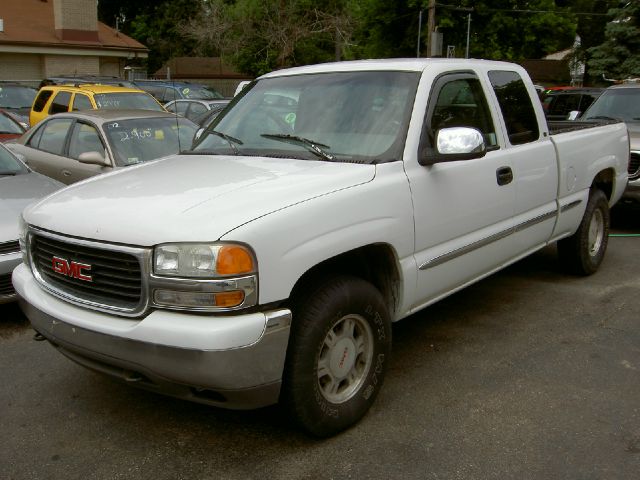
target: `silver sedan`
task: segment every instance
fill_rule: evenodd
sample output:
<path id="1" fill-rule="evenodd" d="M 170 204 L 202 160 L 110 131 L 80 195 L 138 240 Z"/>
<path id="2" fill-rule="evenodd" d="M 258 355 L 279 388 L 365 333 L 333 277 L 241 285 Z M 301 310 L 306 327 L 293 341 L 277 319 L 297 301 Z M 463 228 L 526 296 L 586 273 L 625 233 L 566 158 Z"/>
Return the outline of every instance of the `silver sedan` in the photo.
<path id="1" fill-rule="evenodd" d="M 11 281 L 11 274 L 14 268 L 22 261 L 19 244 L 19 220 L 22 210 L 29 204 L 63 187 L 63 184 L 32 171 L 2 145 L 0 145 L 0 304 L 15 300 L 15 293 Z"/>
<path id="2" fill-rule="evenodd" d="M 24 156 L 28 165 L 36 171 L 68 184 L 102 173 L 171 155 L 190 148 L 198 126 L 189 120 L 171 113 L 139 110 L 90 110 L 86 111 L 56 114 L 47 118 L 23 135 L 16 143 L 8 145 L 11 150 Z"/>

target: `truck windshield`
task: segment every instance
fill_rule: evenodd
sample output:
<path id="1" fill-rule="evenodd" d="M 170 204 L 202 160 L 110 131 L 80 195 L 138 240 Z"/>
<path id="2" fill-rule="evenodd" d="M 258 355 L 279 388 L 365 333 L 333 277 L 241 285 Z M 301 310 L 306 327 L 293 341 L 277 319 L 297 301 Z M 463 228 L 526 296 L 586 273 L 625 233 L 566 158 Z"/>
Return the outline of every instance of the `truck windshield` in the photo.
<path id="1" fill-rule="evenodd" d="M 201 136 L 193 152 L 220 154 L 268 156 L 364 163 L 380 163 L 401 159 L 409 120 L 420 73 L 393 71 L 323 73 L 261 79 L 246 89 L 228 110 L 214 121 Z"/>
<path id="2" fill-rule="evenodd" d="M 588 109 L 583 116 L 583 120 L 606 118 L 617 119 L 634 123 L 640 122 L 640 87 L 630 87 L 628 88 L 614 88 L 606 90 Z"/>

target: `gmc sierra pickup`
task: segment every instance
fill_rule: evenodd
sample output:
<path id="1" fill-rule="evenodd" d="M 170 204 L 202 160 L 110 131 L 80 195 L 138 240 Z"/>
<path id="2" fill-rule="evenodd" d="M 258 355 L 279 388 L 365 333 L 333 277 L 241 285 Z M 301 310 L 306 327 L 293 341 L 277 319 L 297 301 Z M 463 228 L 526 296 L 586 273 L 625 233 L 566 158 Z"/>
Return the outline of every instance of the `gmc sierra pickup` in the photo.
<path id="1" fill-rule="evenodd" d="M 38 333 L 75 362 L 149 390 L 226 408 L 254 408 L 281 402 L 299 425 L 316 436 L 330 436 L 352 425 L 366 413 L 381 388 L 391 358 L 391 324 L 555 241 L 561 261 L 573 272 L 584 275 L 596 272 L 608 246 L 609 208 L 620 198 L 627 181 L 629 141 L 625 123 L 566 123 L 551 131 L 527 73 L 515 64 L 479 60 L 409 59 L 346 62 L 288 69 L 268 74 L 247 86 L 188 152 L 84 181 L 55 193 L 24 211 L 21 238 L 24 262 L 12 276 L 23 310 Z"/>

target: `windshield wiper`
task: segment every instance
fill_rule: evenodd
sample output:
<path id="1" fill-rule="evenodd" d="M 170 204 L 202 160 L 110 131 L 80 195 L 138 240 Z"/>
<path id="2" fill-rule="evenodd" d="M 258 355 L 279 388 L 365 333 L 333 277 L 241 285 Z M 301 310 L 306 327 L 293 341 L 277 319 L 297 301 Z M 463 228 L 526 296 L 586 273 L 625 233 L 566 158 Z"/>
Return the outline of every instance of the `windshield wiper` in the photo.
<path id="1" fill-rule="evenodd" d="M 241 155 L 235 144 L 242 145 L 244 142 L 234 137 L 218 131 L 214 130 L 210 130 L 205 133 L 217 135 L 216 136 L 225 139 L 233 151 L 235 155 Z"/>
<path id="2" fill-rule="evenodd" d="M 15 176 L 19 173 L 18 172 L 12 171 L 0 171 L 0 176 Z"/>
<path id="3" fill-rule="evenodd" d="M 319 147 L 330 148 L 330 146 L 299 136 L 287 134 L 270 134 L 262 133 L 262 137 L 285 142 L 304 146 L 312 153 L 328 161 L 334 161 L 335 157 Z"/>
<path id="4" fill-rule="evenodd" d="M 620 119 L 618 118 L 602 115 L 597 115 L 599 116 L 588 117 L 587 120 L 595 119 L 610 120 L 616 121 L 620 121 Z"/>

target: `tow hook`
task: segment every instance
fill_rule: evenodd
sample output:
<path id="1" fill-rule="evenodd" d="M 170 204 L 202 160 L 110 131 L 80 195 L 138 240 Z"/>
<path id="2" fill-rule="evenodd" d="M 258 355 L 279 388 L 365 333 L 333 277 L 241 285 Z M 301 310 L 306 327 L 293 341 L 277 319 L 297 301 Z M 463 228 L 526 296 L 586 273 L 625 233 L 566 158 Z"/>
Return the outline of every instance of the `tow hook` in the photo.
<path id="1" fill-rule="evenodd" d="M 41 334 L 42 333 L 36 332 L 33 336 L 33 340 L 36 341 L 40 342 L 42 341 L 46 341 L 46 337 Z"/>

